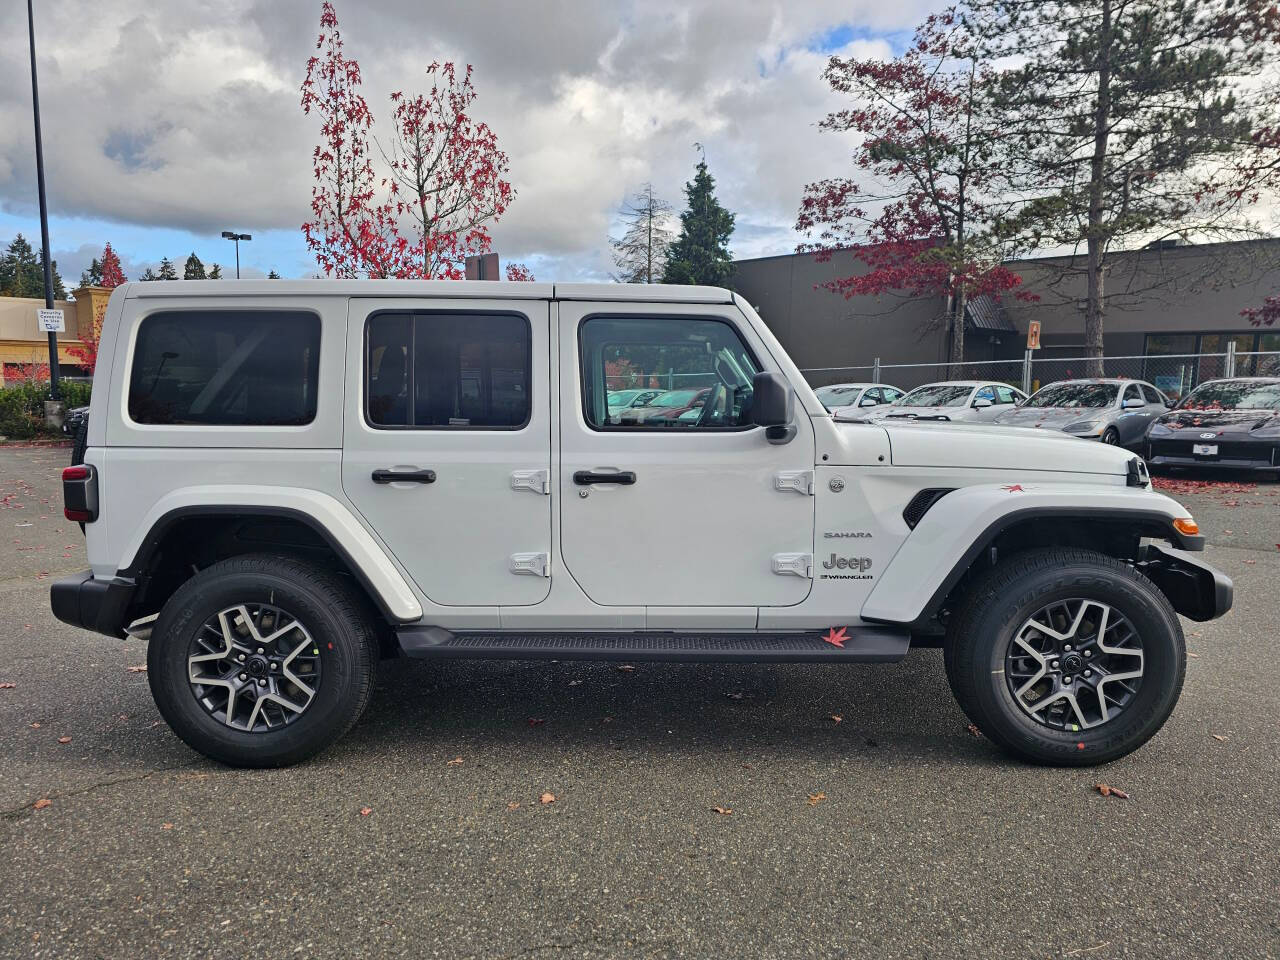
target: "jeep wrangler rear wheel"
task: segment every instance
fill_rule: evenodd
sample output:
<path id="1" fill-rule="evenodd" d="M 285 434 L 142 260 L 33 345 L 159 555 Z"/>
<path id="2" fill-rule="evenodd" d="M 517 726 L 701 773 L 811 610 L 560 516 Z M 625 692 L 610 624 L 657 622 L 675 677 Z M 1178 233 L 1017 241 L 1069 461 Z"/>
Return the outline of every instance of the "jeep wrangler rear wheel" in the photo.
<path id="1" fill-rule="evenodd" d="M 216 563 L 186 582 L 167 602 L 157 621 L 148 652 L 148 677 L 159 711 L 182 740 L 201 753 L 234 766 L 265 767 L 291 764 L 317 753 L 347 731 L 362 713 L 370 694 L 377 650 L 370 615 L 360 597 L 340 578 L 296 559 L 266 556 L 240 556 Z"/>
<path id="2" fill-rule="evenodd" d="M 1180 623 L 1166 597 L 1145 576 L 1119 560 L 1087 550 L 1058 548 L 1013 555 L 976 582 L 950 624 L 945 662 L 950 683 L 962 709 L 989 739 L 1013 754 L 1033 762 L 1077 766 L 1107 762 L 1140 747 L 1161 728 L 1177 701 L 1185 673 L 1185 645 Z"/>

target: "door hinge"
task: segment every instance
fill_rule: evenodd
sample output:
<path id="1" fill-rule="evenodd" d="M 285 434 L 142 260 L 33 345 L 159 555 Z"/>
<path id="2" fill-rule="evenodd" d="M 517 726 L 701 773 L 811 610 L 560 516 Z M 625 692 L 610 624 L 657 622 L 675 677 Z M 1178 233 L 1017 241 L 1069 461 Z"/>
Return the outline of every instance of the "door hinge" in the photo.
<path id="1" fill-rule="evenodd" d="M 514 574 L 546 577 L 550 576 L 549 553 L 517 553 L 510 556 L 510 571 Z"/>
<path id="2" fill-rule="evenodd" d="M 545 470 L 517 470 L 512 473 L 510 483 L 513 490 L 525 490 L 544 495 L 550 495 L 549 471 Z"/>
<path id="3" fill-rule="evenodd" d="M 812 580 L 812 553 L 780 553 L 772 556 L 772 573 L 779 575 L 790 575 Z"/>
<path id="4" fill-rule="evenodd" d="M 785 471 L 775 474 L 774 479 L 775 489 L 784 491 L 788 490 L 810 496 L 814 495 L 814 476 L 812 471 Z"/>

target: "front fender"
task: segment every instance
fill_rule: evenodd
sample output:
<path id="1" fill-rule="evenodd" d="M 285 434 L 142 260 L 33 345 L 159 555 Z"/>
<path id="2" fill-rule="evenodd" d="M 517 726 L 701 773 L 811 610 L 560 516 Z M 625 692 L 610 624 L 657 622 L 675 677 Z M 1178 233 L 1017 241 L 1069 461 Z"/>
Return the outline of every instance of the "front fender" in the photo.
<path id="1" fill-rule="evenodd" d="M 381 546 L 344 504 L 329 495 L 310 489 L 261 485 L 212 485 L 179 488 L 163 497 L 152 506 L 121 553 L 125 575 L 140 565 L 171 524 L 185 517 L 200 515 L 263 513 L 296 517 L 315 529 L 349 564 L 387 613 L 396 621 L 406 623 L 421 619 L 424 611 L 413 591 Z"/>
<path id="2" fill-rule="evenodd" d="M 1172 526 L 1175 518 L 1190 518 L 1189 512 L 1174 500 L 1148 490 L 1126 486 L 1070 483 L 979 484 L 954 490 L 937 500 L 902 544 L 863 605 L 862 619 L 920 626 L 935 615 L 950 591 L 982 552 L 991 546 L 998 534 L 1018 523 L 1038 517 L 1126 522 L 1157 529 L 1182 550 L 1203 550 L 1203 538 L 1186 536 Z"/>

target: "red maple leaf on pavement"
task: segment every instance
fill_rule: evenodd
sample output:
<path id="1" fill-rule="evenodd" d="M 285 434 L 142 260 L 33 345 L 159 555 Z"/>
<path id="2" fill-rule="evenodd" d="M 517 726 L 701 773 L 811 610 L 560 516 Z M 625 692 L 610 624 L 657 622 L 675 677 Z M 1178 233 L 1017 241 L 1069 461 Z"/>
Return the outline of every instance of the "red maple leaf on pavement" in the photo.
<path id="1" fill-rule="evenodd" d="M 844 642 L 847 638 L 847 627 L 842 627 L 838 630 L 833 626 L 827 634 L 822 637 L 822 640 L 838 648 L 844 648 Z"/>

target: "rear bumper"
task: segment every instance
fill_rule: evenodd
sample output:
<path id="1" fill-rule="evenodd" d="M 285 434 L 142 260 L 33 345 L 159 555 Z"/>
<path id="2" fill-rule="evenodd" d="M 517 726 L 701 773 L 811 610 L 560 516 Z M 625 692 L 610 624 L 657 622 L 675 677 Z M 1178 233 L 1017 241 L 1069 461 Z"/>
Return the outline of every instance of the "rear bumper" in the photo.
<path id="1" fill-rule="evenodd" d="M 1176 611 L 1189 619 L 1202 622 L 1220 617 L 1230 610 L 1233 602 L 1233 583 L 1229 577 L 1214 567 L 1186 551 L 1149 542 L 1143 549 L 1137 568 L 1149 578 L 1165 593 Z"/>
<path id="2" fill-rule="evenodd" d="M 95 579 L 91 570 L 56 580 L 51 586 L 50 599 L 53 615 L 63 622 L 110 636 L 119 637 L 124 635 L 127 612 L 135 587 L 133 581 Z"/>

